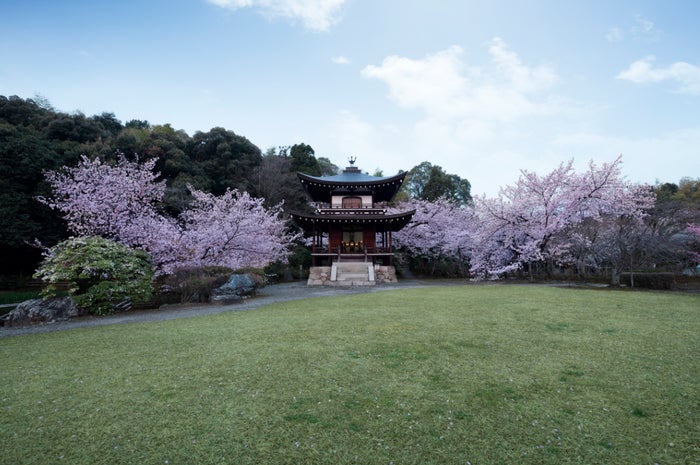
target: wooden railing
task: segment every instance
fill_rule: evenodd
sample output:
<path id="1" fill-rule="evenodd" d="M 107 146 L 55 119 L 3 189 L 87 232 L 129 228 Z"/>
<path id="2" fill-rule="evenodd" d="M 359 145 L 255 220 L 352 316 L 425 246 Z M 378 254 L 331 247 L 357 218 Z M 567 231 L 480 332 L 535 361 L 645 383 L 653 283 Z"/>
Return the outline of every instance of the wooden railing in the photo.
<path id="1" fill-rule="evenodd" d="M 386 210 L 382 208 L 319 208 L 317 213 L 324 215 L 384 215 L 386 212 Z"/>
<path id="2" fill-rule="evenodd" d="M 390 247 L 364 247 L 350 250 L 341 246 L 335 247 L 331 250 L 328 246 L 312 246 L 312 254 L 370 254 L 368 255 L 384 254 L 384 255 L 393 253 Z"/>

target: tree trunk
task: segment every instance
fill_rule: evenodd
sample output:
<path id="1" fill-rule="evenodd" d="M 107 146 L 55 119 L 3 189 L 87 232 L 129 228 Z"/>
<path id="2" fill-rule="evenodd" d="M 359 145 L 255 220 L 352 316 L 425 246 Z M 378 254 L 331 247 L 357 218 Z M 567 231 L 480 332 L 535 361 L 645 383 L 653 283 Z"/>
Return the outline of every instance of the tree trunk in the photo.
<path id="1" fill-rule="evenodd" d="M 614 286 L 619 286 L 620 284 L 620 277 L 618 271 L 616 267 L 612 267 L 611 272 L 611 285 Z"/>
<path id="2" fill-rule="evenodd" d="M 631 257 L 630 260 L 630 287 L 632 288 L 636 287 L 634 285 L 634 278 L 633 265 L 633 261 Z"/>

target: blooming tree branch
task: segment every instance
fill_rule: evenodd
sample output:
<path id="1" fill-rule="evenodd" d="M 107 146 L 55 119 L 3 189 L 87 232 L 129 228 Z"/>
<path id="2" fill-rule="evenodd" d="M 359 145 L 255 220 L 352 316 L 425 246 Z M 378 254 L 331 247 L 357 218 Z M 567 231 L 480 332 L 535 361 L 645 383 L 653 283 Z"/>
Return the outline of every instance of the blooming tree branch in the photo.
<path id="1" fill-rule="evenodd" d="M 62 212 L 70 230 L 77 235 L 97 235 L 118 241 L 130 247 L 144 250 L 152 256 L 158 274 L 167 274 L 183 267 L 214 265 L 230 267 L 234 269 L 249 266 L 261 267 L 271 261 L 284 260 L 287 255 L 287 247 L 295 237 L 287 232 L 286 223 L 281 216 L 281 204 L 268 210 L 264 208 L 262 199 L 252 198 L 248 193 L 231 190 L 218 197 L 188 187 L 193 199 L 190 207 L 177 218 L 166 217 L 157 210 L 165 192 L 165 181 L 158 181 L 159 173 L 154 173 L 155 159 L 139 164 L 120 156 L 115 166 L 108 165 L 97 159 L 91 160 L 84 156 L 76 167 L 65 167 L 60 172 L 46 172 L 46 178 L 53 190 L 53 196 L 38 199 L 43 203 Z"/>

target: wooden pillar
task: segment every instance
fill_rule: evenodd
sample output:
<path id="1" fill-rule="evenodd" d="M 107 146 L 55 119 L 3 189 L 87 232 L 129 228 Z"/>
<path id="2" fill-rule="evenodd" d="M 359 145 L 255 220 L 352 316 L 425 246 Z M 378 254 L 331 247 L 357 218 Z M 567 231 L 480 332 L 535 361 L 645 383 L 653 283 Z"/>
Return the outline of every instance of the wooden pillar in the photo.
<path id="1" fill-rule="evenodd" d="M 393 255 L 392 250 L 393 246 L 392 241 L 392 231 L 388 231 L 388 241 L 389 261 L 389 266 L 393 266 Z"/>

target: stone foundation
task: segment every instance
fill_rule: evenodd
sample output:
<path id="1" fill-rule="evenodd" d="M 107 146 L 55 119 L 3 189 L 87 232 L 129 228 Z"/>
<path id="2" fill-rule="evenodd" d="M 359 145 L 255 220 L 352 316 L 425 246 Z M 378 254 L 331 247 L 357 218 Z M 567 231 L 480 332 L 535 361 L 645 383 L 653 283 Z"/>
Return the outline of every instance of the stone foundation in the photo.
<path id="1" fill-rule="evenodd" d="M 385 266 L 375 265 L 374 269 L 375 273 L 375 279 L 378 284 L 387 283 L 394 283 L 398 281 L 396 275 L 395 266 Z"/>
<path id="2" fill-rule="evenodd" d="M 373 270 L 373 277 L 365 279 L 339 280 L 333 280 L 332 271 L 332 266 L 319 266 L 310 268 L 309 277 L 307 283 L 308 286 L 371 286 L 377 284 L 398 282 L 394 266 L 386 266 L 374 265 Z"/>
<path id="3" fill-rule="evenodd" d="M 311 267 L 309 271 L 309 277 L 306 285 L 312 286 L 325 285 L 330 285 L 331 270 L 331 266 L 318 266 L 316 267 Z"/>

